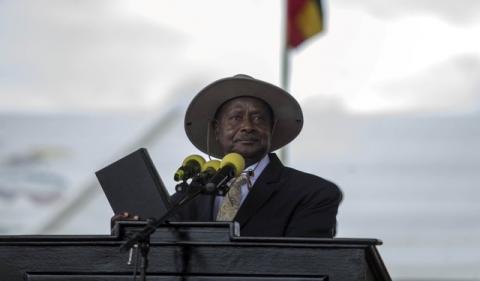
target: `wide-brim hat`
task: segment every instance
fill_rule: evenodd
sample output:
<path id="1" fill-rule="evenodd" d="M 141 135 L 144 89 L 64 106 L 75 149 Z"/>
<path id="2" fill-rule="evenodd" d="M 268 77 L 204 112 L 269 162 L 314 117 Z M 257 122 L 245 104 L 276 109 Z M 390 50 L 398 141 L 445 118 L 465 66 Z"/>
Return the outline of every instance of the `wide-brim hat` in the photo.
<path id="1" fill-rule="evenodd" d="M 215 133 L 213 127 L 213 120 L 218 109 L 226 102 L 232 99 L 245 96 L 258 98 L 262 100 L 270 106 L 274 116 L 274 127 L 271 142 L 271 147 L 270 152 L 276 150 L 286 145 L 298 136 L 303 126 L 303 114 L 300 106 L 293 96 L 284 90 L 276 86 L 266 82 L 258 80 L 246 75 L 239 74 L 234 76 L 218 80 L 205 87 L 192 100 L 186 112 L 184 123 L 187 136 L 194 146 L 203 152 L 217 158 L 222 158 L 224 153 L 215 137 Z"/>

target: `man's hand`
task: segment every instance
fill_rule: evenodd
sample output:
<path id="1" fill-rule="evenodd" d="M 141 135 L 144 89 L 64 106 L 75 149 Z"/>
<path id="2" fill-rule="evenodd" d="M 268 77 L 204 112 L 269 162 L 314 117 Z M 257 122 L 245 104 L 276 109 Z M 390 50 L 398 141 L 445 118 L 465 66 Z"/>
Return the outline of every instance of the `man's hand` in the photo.
<path id="1" fill-rule="evenodd" d="M 136 221 L 140 220 L 140 217 L 138 215 L 134 215 L 127 212 L 122 212 L 124 213 L 116 214 L 111 218 L 111 227 L 112 229 L 116 222 L 121 221 Z"/>

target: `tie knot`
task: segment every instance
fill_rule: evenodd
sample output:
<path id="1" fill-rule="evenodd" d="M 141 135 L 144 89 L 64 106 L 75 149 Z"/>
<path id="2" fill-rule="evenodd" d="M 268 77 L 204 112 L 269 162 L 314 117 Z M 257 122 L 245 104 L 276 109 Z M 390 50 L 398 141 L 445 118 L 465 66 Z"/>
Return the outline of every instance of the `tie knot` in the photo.
<path id="1" fill-rule="evenodd" d="M 252 179 L 254 175 L 254 171 L 252 170 L 247 170 L 242 172 L 239 177 L 243 179 L 242 182 L 242 184 L 244 184 L 246 183 L 249 190 L 252 188 Z"/>

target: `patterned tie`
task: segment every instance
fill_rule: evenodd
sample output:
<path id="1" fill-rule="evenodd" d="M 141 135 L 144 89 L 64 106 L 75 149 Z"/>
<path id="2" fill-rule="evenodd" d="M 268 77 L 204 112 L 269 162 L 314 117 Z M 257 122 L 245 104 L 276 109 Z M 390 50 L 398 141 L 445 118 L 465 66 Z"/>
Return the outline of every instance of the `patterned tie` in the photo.
<path id="1" fill-rule="evenodd" d="M 220 206 L 216 219 L 218 221 L 232 221 L 241 205 L 241 187 L 248 182 L 248 178 L 246 175 L 242 174 L 233 181 L 228 192 L 225 196 Z"/>

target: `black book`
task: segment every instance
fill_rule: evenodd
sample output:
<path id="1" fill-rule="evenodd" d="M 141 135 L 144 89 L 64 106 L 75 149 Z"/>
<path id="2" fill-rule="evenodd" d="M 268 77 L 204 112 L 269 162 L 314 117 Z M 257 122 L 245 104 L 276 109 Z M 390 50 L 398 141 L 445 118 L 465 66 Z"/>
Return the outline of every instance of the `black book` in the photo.
<path id="1" fill-rule="evenodd" d="M 157 219 L 163 216 L 171 206 L 170 197 L 146 149 L 142 147 L 136 151 L 113 163 L 100 170 L 95 173 L 106 196 L 115 214 L 119 214 L 123 212 L 127 212 L 133 215 L 137 215 L 143 219 L 153 218 Z"/>

